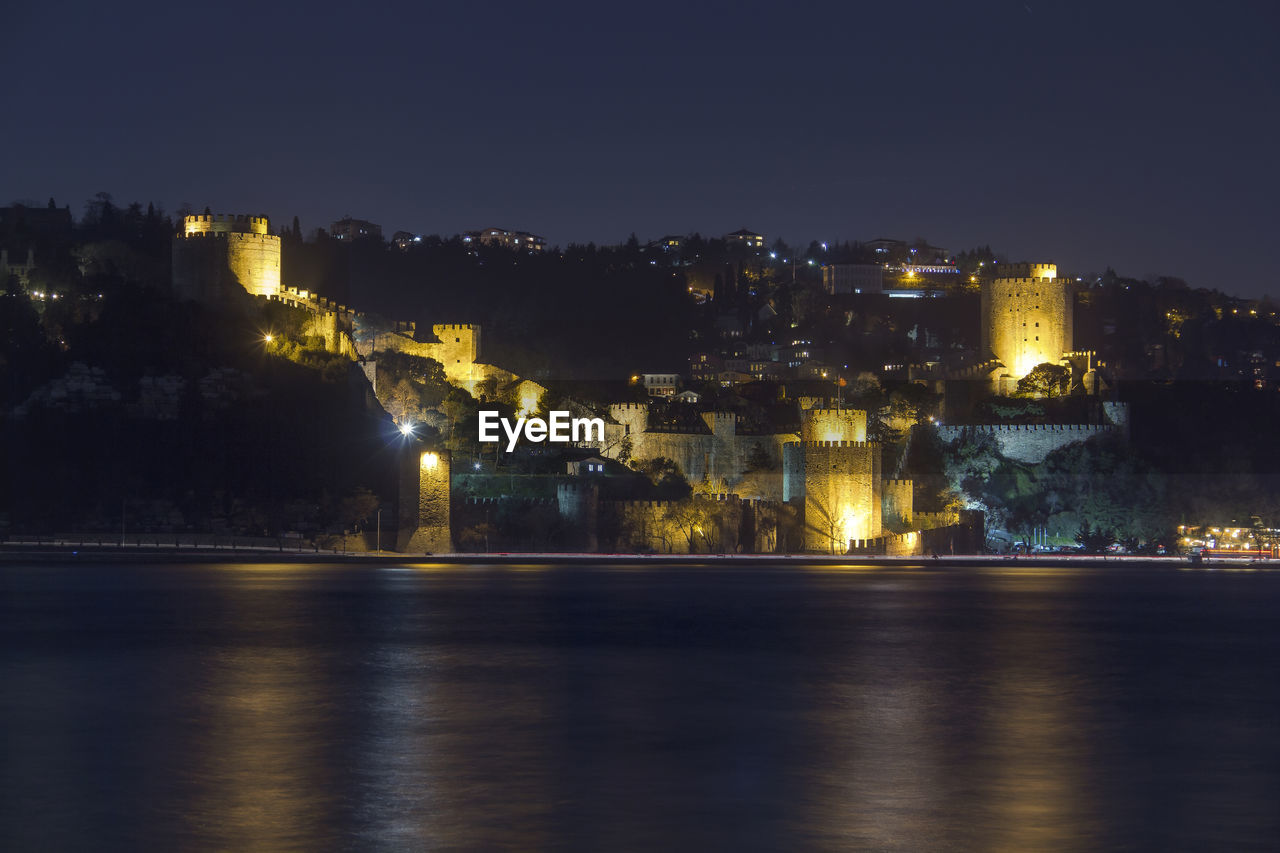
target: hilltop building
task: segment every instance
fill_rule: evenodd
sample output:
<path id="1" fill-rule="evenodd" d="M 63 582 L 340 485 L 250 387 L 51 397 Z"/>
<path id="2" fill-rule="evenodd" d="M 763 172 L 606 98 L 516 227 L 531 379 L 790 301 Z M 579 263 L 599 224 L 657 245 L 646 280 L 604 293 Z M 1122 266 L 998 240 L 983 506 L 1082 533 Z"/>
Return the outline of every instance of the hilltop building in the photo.
<path id="1" fill-rule="evenodd" d="M 765 243 L 765 239 L 764 235 L 753 232 L 747 229 L 742 229 L 726 234 L 723 238 L 727 246 L 741 245 L 754 249 L 760 249 L 764 247 Z"/>
<path id="2" fill-rule="evenodd" d="M 831 295 L 849 294 L 880 293 L 884 287 L 884 266 L 880 264 L 826 264 L 822 268 L 824 290 Z"/>
<path id="3" fill-rule="evenodd" d="M 381 240 L 383 235 L 382 227 L 378 224 L 363 220 L 344 217 L 343 219 L 333 223 L 330 228 L 330 235 L 335 239 L 348 242 L 359 239 L 372 239 Z"/>
<path id="4" fill-rule="evenodd" d="M 477 243 L 489 246 L 501 246 L 514 249 L 522 249 L 534 252 L 540 252 L 545 250 L 546 242 L 542 237 L 526 232 L 490 227 L 479 231 L 465 232 L 462 237 L 464 243 Z"/>

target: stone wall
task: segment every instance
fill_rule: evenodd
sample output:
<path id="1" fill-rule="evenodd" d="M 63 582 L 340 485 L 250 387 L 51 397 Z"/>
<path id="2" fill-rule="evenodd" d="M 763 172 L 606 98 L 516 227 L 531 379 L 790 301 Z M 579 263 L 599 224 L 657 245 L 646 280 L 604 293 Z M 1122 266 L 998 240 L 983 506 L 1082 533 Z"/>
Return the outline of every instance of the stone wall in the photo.
<path id="1" fill-rule="evenodd" d="M 480 326 L 473 324 L 437 324 L 432 327 L 433 335 L 438 339 L 433 341 L 416 341 L 410 331 L 379 335 L 376 342 L 379 348 L 415 356 L 433 359 L 440 362 L 449 382 L 463 387 L 473 393 L 477 385 L 491 377 L 501 381 L 515 378 L 510 373 L 478 361 L 480 341 Z"/>
<path id="2" fill-rule="evenodd" d="M 867 411 L 844 408 L 837 408 L 814 407 L 803 412 L 800 440 L 805 442 L 832 441 L 846 441 L 861 442 L 867 440 Z"/>
<path id="3" fill-rule="evenodd" d="M 913 524 L 914 482 L 909 479 L 891 479 L 883 481 L 882 490 L 882 521 L 885 525 L 900 528 Z"/>
<path id="4" fill-rule="evenodd" d="M 1052 452 L 1062 447 L 1100 435 L 1109 434 L 1116 431 L 1115 427 L 1108 425 L 1048 425 L 997 424 L 993 425 L 947 426 L 937 428 L 943 442 L 951 443 L 974 433 L 988 433 L 994 436 L 1001 452 L 1005 457 L 1030 464 L 1039 463 Z"/>

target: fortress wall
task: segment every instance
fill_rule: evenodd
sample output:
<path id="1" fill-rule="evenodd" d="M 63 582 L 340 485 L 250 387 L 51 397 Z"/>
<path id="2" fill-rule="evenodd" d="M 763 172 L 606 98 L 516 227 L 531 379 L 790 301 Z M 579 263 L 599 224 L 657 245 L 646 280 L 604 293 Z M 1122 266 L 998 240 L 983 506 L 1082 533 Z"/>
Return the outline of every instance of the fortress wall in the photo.
<path id="1" fill-rule="evenodd" d="M 803 412 L 801 428 L 801 440 L 806 442 L 815 441 L 867 441 L 867 411 L 844 408 L 839 409 L 814 407 Z"/>
<path id="2" fill-rule="evenodd" d="M 939 427 L 939 433 L 942 440 L 949 443 L 963 438 L 967 431 L 989 433 L 994 436 L 1001 452 L 1005 457 L 1026 463 L 1039 463 L 1052 452 L 1062 447 L 1100 435 L 1112 433 L 1117 428 L 1107 425 L 1005 425 L 946 426 Z"/>
<path id="3" fill-rule="evenodd" d="M 952 511 L 941 511 L 939 512 L 917 512 L 914 516 L 914 524 L 918 529 L 923 530 L 952 526 L 960 523 L 960 516 L 958 512 Z"/>
<path id="4" fill-rule="evenodd" d="M 244 233 L 265 235 L 269 234 L 269 217 L 238 214 L 204 214 L 186 216 L 183 220 L 183 234 L 187 236 L 210 234 Z"/>
<path id="5" fill-rule="evenodd" d="M 378 339 L 383 349 L 436 360 L 441 364 L 449 382 L 473 390 L 476 384 L 486 378 L 490 366 L 479 364 L 477 358 L 479 348 L 480 326 L 472 324 L 458 325 L 434 325 L 433 332 L 440 341 L 419 342 L 412 337 L 412 330 L 382 335 Z"/>
<path id="6" fill-rule="evenodd" d="M 882 488 L 882 520 L 884 524 L 905 525 L 912 524 L 913 516 L 914 482 L 909 479 L 892 479 L 883 481 Z"/>

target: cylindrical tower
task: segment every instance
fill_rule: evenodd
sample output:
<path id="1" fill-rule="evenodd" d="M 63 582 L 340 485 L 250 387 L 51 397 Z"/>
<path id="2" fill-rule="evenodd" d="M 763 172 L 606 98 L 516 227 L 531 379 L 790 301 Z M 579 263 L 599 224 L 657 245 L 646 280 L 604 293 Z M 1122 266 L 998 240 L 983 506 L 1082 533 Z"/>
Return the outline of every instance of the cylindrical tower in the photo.
<path id="1" fill-rule="evenodd" d="M 982 330 L 983 348 L 1004 364 L 1009 378 L 1016 381 L 1041 363 L 1057 364 L 1065 352 L 1072 350 L 1073 338 L 1072 295 L 1069 282 L 1057 278 L 1055 264 L 1013 264 L 998 266 L 997 277 L 984 285 L 981 292 Z"/>
<path id="2" fill-rule="evenodd" d="M 175 293 L 186 298 L 208 301 L 222 298 L 233 285 L 241 287 L 252 295 L 271 296 L 280 293 L 281 251 L 280 237 L 270 234 L 268 217 L 241 215 L 204 214 L 184 217 L 182 230 L 173 240 L 173 285 Z"/>

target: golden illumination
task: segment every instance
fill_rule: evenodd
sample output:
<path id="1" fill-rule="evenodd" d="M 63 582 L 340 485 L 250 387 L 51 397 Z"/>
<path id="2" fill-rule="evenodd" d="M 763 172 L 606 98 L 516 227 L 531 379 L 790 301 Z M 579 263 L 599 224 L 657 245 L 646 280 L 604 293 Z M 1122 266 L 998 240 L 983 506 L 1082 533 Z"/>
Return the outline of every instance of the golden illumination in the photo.
<path id="1" fill-rule="evenodd" d="M 439 466 L 439 457 L 437 453 L 433 452 L 424 452 L 421 457 L 421 467 L 428 470 L 435 469 Z"/>
<path id="2" fill-rule="evenodd" d="M 520 417 L 528 417 L 533 415 L 538 411 L 541 395 L 539 387 L 531 385 L 526 385 L 520 392 L 519 398 L 520 408 L 516 414 Z"/>
<path id="3" fill-rule="evenodd" d="M 865 518 L 867 513 L 857 511 L 850 507 L 845 509 L 839 514 L 837 526 L 840 532 L 840 544 L 847 545 L 850 540 L 860 540 L 870 538 L 869 531 L 866 530 Z"/>

